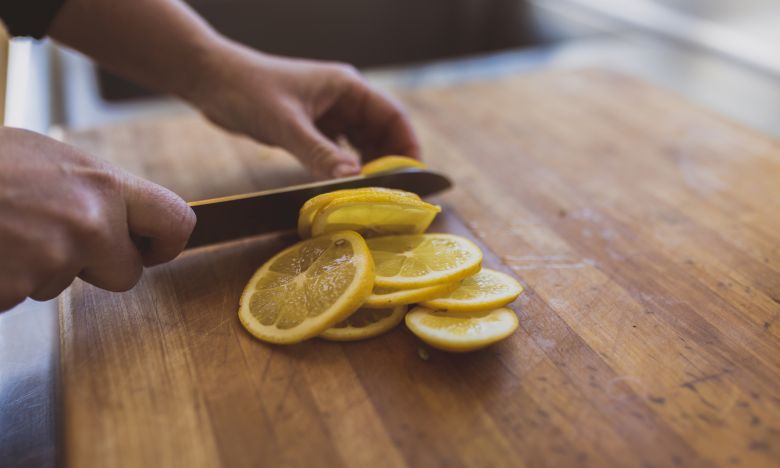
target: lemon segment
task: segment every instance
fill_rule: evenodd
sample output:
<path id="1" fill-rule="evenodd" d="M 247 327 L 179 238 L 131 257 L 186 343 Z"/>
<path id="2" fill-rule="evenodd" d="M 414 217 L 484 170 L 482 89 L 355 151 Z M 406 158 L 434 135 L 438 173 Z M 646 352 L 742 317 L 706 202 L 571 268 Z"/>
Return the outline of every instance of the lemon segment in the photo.
<path id="1" fill-rule="evenodd" d="M 393 193 L 382 192 L 382 193 L 347 195 L 334 199 L 316 213 L 311 229 L 312 236 L 318 236 L 326 233 L 347 230 L 352 230 L 367 236 L 378 236 L 394 234 L 415 234 L 424 232 L 442 208 L 417 199 Z"/>
<path id="2" fill-rule="evenodd" d="M 479 312 L 455 313 L 436 311 L 423 307 L 416 307 L 406 315 L 405 322 L 407 326 L 413 333 L 430 346 L 446 351 L 457 352 L 466 352 L 483 348 L 502 340 L 510 335 L 518 328 L 519 324 L 516 314 L 509 308 L 501 308 Z"/>
<path id="3" fill-rule="evenodd" d="M 407 306 L 398 306 L 393 308 L 372 309 L 364 308 L 359 309 L 354 313 L 334 326 L 324 331 L 319 337 L 334 341 L 355 341 L 374 337 L 384 333 L 396 327 L 402 320 L 407 310 Z"/>
<path id="4" fill-rule="evenodd" d="M 406 168 L 418 168 L 422 169 L 427 168 L 427 165 L 416 159 L 405 156 L 391 155 L 378 158 L 364 165 L 361 171 L 361 175 L 367 175 L 395 170 L 395 169 Z"/>
<path id="5" fill-rule="evenodd" d="M 419 303 L 437 298 L 446 296 L 459 286 L 459 282 L 453 282 L 412 289 L 392 289 L 375 286 L 373 292 L 366 300 L 362 306 L 366 308 L 380 308 Z"/>
<path id="6" fill-rule="evenodd" d="M 426 301 L 422 301 L 421 305 L 433 309 L 455 312 L 467 312 L 489 310 L 504 306 L 515 300 L 523 291 L 522 286 L 513 278 L 503 273 L 493 270 L 483 268 L 480 272 L 464 279 L 457 288 L 445 295 Z"/>
<path id="7" fill-rule="evenodd" d="M 373 288 L 374 268 L 372 257 L 363 238 L 355 232 L 345 231 L 330 234 L 298 243 L 280 252 L 264 264 L 250 279 L 241 296 L 238 316 L 243 326 L 258 339 L 274 343 L 285 344 L 295 343 L 316 336 L 353 313 L 371 293 Z"/>
<path id="8" fill-rule="evenodd" d="M 421 198 L 415 193 L 399 190 L 377 187 L 365 187 L 361 188 L 338 190 L 321 194 L 310 199 L 302 206 L 299 213 L 298 226 L 298 232 L 301 238 L 307 238 L 311 237 L 311 226 L 317 213 L 330 202 L 338 198 L 348 196 L 353 196 L 365 194 L 388 193 L 393 193 L 398 196 L 418 200 Z"/>
<path id="9" fill-rule="evenodd" d="M 404 289 L 414 289 L 437 284 L 453 283 L 479 272 L 482 259 L 482 252 L 472 241 L 459 236 L 448 234 L 421 234 L 419 235 L 408 235 L 390 236 L 367 239 L 367 243 L 374 259 L 376 272 L 375 285 L 383 288 Z"/>

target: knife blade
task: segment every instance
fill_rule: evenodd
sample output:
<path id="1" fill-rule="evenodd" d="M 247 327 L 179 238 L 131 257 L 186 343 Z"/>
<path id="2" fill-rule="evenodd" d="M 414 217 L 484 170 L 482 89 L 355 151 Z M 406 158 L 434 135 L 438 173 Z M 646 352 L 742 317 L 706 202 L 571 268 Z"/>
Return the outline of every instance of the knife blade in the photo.
<path id="1" fill-rule="evenodd" d="M 452 184 L 448 178 L 440 173 L 418 168 L 405 168 L 389 172 L 310 183 L 282 188 L 245 194 L 189 202 L 197 217 L 196 225 L 187 244 L 186 249 L 233 240 L 260 234 L 292 229 L 296 228 L 299 210 L 307 200 L 317 195 L 335 190 L 373 186 L 411 191 L 421 196 L 434 194 L 450 188 Z"/>

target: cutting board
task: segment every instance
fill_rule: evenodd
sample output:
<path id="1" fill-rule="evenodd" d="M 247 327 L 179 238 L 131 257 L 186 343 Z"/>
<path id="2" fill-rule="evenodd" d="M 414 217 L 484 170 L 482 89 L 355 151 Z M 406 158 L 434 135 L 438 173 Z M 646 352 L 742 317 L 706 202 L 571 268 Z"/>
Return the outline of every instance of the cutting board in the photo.
<path id="1" fill-rule="evenodd" d="M 295 239 L 288 235 L 272 235 L 186 253 L 172 263 L 147 270 L 139 285 L 128 293 L 112 294 L 77 281 L 61 299 L 61 430 L 64 458 L 69 466 L 450 466 L 769 466 L 780 460 L 780 209 L 780 144 L 638 80 L 601 69 L 548 72 L 452 86 L 407 90 L 399 96 L 411 111 L 429 165 L 451 175 L 457 187 L 439 200 L 446 208 L 434 230 L 457 232 L 474 238 L 487 250 L 487 263 L 515 274 L 527 290 L 514 305 L 521 327 L 510 339 L 479 352 L 457 355 L 427 349 L 402 326 L 379 339 L 343 344 L 314 340 L 286 348 L 254 340 L 240 325 L 235 313 L 243 285 L 263 261 Z M 306 176 L 286 154 L 220 132 L 198 118 L 182 116 L 70 133 L 65 139 L 194 200 L 303 181 Z"/>

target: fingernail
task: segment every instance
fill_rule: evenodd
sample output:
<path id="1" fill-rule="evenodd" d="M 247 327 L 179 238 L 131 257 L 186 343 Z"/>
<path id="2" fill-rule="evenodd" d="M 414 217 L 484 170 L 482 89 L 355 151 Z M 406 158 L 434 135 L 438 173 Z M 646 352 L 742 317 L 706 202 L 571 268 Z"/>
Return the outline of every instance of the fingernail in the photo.
<path id="1" fill-rule="evenodd" d="M 356 165 L 347 163 L 341 163 L 334 168 L 332 172 L 332 176 L 337 178 L 350 176 L 355 175 L 359 172 L 359 168 Z"/>

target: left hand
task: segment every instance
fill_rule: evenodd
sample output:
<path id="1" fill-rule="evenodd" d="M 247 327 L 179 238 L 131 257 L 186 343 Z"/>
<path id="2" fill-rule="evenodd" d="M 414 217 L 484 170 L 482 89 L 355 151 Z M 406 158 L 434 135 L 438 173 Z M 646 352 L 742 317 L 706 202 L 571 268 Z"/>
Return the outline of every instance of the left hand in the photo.
<path id="1" fill-rule="evenodd" d="M 357 174 L 361 168 L 358 156 L 338 144 L 338 137 L 345 137 L 366 161 L 382 155 L 397 154 L 419 158 L 418 143 L 407 117 L 398 104 L 370 87 L 358 72 L 350 65 L 275 57 L 232 44 L 218 54 L 212 54 L 205 67 L 206 72 L 192 100 L 208 118 L 228 130 L 245 134 L 263 143 L 282 147 L 294 155 L 319 178 L 342 177 Z"/>

